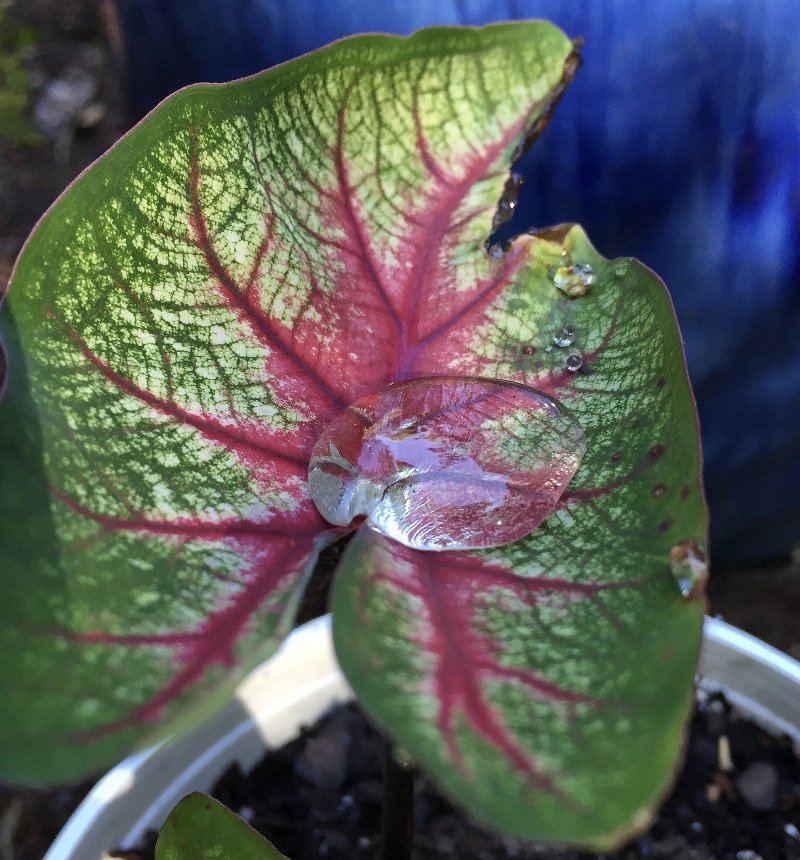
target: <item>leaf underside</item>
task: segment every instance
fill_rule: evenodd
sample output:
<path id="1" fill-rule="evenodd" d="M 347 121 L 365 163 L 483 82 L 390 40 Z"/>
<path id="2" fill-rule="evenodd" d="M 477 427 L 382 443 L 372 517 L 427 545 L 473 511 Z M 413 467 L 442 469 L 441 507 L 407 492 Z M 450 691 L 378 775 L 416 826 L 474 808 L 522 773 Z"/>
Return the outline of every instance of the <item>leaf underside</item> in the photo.
<path id="1" fill-rule="evenodd" d="M 527 539 L 495 550 L 421 555 L 362 529 L 347 551 L 334 589 L 335 639 L 344 670 L 369 711 L 452 795 L 483 818 L 523 836 L 603 845 L 642 822 L 669 779 L 687 711 L 701 627 L 702 601 L 683 599 L 670 574 L 670 549 L 685 541 L 704 542 L 705 528 L 695 413 L 670 300 L 657 277 L 632 260 L 604 261 L 575 226 L 521 236 L 501 255 L 483 247 L 515 153 L 574 64 L 571 42 L 550 24 L 518 22 L 475 30 L 429 29 L 409 38 L 360 36 L 238 83 L 188 88 L 165 102 L 70 188 L 45 217 L 20 257 L 1 322 L 11 370 L 0 410 L 0 570 L 3 575 L 0 763 L 3 778 L 21 781 L 67 780 L 110 762 L 177 716 L 218 702 L 242 671 L 267 654 L 291 625 L 299 596 L 321 549 L 348 531 L 324 523 L 305 490 L 309 455 L 322 430 L 350 404 L 392 382 L 441 373 L 523 382 L 564 403 L 584 426 L 588 452 L 556 511 Z M 576 299 L 555 288 L 553 276 L 569 263 L 593 266 L 596 283 Z M 570 348 L 556 347 L 553 338 L 566 325 L 576 333 Z M 632 765 L 624 781 L 616 760 Z"/>

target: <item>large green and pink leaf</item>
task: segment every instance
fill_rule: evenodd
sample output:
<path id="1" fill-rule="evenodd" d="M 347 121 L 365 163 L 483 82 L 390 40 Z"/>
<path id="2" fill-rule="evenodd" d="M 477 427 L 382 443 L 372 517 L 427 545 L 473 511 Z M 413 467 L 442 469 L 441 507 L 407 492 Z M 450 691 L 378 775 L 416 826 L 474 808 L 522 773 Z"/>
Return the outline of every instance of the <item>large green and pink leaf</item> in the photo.
<path id="1" fill-rule="evenodd" d="M 11 373 L 0 413 L 0 563 L 4 580 L 0 757 L 5 778 L 23 780 L 65 779 L 106 763 L 192 704 L 223 695 L 239 672 L 270 651 L 292 622 L 299 596 L 321 548 L 346 532 L 322 521 L 305 488 L 310 453 L 321 432 L 349 405 L 395 381 L 442 374 L 495 378 L 527 384 L 566 404 L 584 427 L 587 455 L 557 509 L 528 539 L 485 552 L 423 554 L 360 532 L 345 561 L 335 593 L 337 647 L 351 682 L 374 716 L 474 811 L 526 836 L 538 827 L 535 808 L 560 809 L 569 821 L 539 835 L 600 844 L 600 835 L 622 829 L 663 790 L 680 737 L 700 634 L 701 601 L 685 600 L 672 575 L 705 534 L 695 416 L 670 300 L 655 277 L 633 261 L 605 262 L 574 227 L 521 237 L 502 255 L 483 248 L 515 153 L 575 69 L 571 43 L 550 24 L 517 23 L 472 30 L 430 29 L 407 39 L 361 36 L 239 83 L 189 88 L 169 99 L 78 181 L 44 218 L 19 259 L 2 320 Z M 609 795 L 612 750 L 637 765 L 615 817 Z M 592 768 L 603 775 L 594 830 L 575 823 L 588 805 Z M 590 289 L 556 289 L 581 264 L 595 268 Z M 496 758 L 483 788 L 474 763 L 486 753 Z M 402 726 L 411 712 L 428 718 L 429 727 L 408 732 Z M 553 344 L 565 326 L 574 332 L 568 349 Z M 649 746 L 652 777 L 637 767 Z"/>

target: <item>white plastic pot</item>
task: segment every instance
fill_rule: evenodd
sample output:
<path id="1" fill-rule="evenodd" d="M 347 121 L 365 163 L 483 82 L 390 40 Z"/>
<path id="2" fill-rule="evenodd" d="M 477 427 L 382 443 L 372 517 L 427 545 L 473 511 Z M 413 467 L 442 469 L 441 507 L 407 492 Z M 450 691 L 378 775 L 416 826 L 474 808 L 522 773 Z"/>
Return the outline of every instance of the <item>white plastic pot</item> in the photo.
<path id="1" fill-rule="evenodd" d="M 256 670 L 241 684 L 234 703 L 181 740 L 131 756 L 108 773 L 88 794 L 48 852 L 44 860 L 107 860 L 107 850 L 134 847 L 148 829 L 158 829 L 177 802 L 190 791 L 208 791 L 231 763 L 238 762 L 245 772 L 261 759 L 265 747 L 280 746 L 297 736 L 303 726 L 310 725 L 330 706 L 353 696 L 335 661 L 330 634 L 330 616 L 325 616 L 294 631 L 275 656 Z M 735 708 L 773 733 L 788 733 L 800 749 L 800 664 L 757 639 L 721 621 L 707 617 L 697 685 L 701 694 L 722 688 Z"/>

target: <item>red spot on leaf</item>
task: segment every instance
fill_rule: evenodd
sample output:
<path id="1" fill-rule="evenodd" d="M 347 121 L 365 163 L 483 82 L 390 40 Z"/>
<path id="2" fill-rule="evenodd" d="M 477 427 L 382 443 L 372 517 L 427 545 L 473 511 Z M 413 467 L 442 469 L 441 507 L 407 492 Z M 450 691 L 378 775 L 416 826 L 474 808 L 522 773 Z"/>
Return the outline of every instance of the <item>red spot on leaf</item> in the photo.
<path id="1" fill-rule="evenodd" d="M 651 459 L 656 459 L 660 457 L 663 453 L 665 449 L 663 445 L 659 444 L 655 444 L 650 450 L 649 455 Z"/>

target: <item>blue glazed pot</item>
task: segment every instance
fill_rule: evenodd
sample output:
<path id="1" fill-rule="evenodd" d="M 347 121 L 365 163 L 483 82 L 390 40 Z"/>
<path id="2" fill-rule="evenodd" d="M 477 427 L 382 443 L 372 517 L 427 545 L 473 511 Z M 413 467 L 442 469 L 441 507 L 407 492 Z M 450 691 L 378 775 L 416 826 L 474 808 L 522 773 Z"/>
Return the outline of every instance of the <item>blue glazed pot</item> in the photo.
<path id="1" fill-rule="evenodd" d="M 718 564 L 745 563 L 785 553 L 800 542 L 800 277 L 798 273 L 800 206 L 800 53 L 796 46 L 800 9 L 795 0 L 677 0 L 667 3 L 624 0 L 514 2 L 510 0 L 396 0 L 386 5 L 364 0 L 117 0 L 128 47 L 132 96 L 142 111 L 181 85 L 200 80 L 221 81 L 249 74 L 358 31 L 405 33 L 433 24 L 480 24 L 508 18 L 549 17 L 571 35 L 585 37 L 585 65 L 559 107 L 551 126 L 519 167 L 527 179 L 514 223 L 515 230 L 572 220 L 581 222 L 605 256 L 635 255 L 656 270 L 670 287 L 683 334 L 702 425 L 713 560 Z"/>

